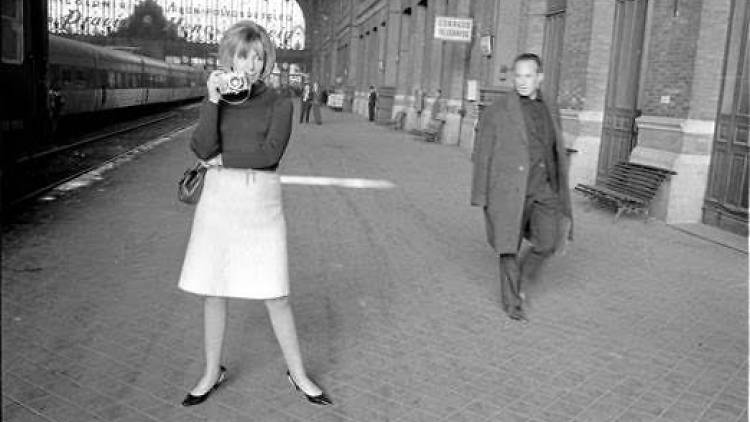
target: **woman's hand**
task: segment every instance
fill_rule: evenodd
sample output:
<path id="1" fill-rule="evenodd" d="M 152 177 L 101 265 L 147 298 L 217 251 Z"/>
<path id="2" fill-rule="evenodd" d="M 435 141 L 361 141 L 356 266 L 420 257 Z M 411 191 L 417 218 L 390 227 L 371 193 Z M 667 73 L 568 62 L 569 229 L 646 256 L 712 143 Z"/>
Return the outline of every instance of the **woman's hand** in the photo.
<path id="1" fill-rule="evenodd" d="M 216 71 L 211 72 L 208 78 L 207 82 L 208 96 L 208 100 L 213 103 L 218 104 L 221 96 L 220 94 L 219 87 L 222 82 L 221 78 L 218 76 L 223 72 L 219 70 L 214 70 Z"/>
<path id="2" fill-rule="evenodd" d="M 223 155 L 219 154 L 214 157 L 210 159 L 206 160 L 200 160 L 204 166 L 208 167 L 215 166 L 222 166 L 223 164 L 222 156 Z"/>

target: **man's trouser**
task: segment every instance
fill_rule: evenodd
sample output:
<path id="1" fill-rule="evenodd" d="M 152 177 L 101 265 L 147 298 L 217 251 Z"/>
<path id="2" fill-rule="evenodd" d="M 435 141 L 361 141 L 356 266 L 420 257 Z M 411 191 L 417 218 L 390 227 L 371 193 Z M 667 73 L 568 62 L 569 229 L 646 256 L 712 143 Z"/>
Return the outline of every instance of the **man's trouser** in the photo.
<path id="1" fill-rule="evenodd" d="M 519 264 L 518 254 L 500 254 L 499 259 L 499 266 L 500 270 L 502 307 L 508 313 L 521 308 L 522 302 L 520 295 L 523 281 L 533 279 L 544 260 L 553 253 L 558 234 L 558 207 L 556 198 L 547 198 L 540 200 L 531 197 L 526 200 L 521 228 L 523 233 L 528 224 L 532 246 Z"/>
<path id="2" fill-rule="evenodd" d="M 300 123 L 307 122 L 309 122 L 309 118 L 310 112 L 312 105 L 310 102 L 303 102 L 302 104 L 300 118 Z"/>

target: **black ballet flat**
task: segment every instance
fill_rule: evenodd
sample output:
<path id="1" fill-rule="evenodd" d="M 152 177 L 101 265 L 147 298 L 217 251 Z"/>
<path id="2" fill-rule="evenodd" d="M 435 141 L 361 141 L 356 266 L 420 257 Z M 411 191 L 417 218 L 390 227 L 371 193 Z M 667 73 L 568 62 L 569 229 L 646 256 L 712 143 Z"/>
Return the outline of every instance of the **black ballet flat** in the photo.
<path id="1" fill-rule="evenodd" d="M 201 395 L 193 395 L 189 393 L 182 402 L 182 406 L 190 406 L 197 405 L 202 403 L 209 397 L 212 392 L 218 388 L 221 383 L 225 380 L 226 376 L 226 369 L 223 365 L 220 368 L 220 373 L 218 378 L 214 385 L 205 393 Z"/>
<path id="2" fill-rule="evenodd" d="M 290 383 L 296 390 L 301 392 L 304 394 L 308 401 L 314 404 L 324 406 L 333 404 L 331 400 L 327 397 L 325 393 L 321 392 L 321 394 L 314 396 L 309 395 L 302 390 L 296 383 L 291 376 L 289 370 L 286 373 L 288 379 Z"/>

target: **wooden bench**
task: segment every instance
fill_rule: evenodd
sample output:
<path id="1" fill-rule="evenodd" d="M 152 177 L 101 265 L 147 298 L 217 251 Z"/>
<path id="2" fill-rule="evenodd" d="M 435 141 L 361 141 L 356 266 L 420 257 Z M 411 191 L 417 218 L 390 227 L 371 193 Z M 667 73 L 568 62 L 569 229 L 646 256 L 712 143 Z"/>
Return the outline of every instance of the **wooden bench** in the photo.
<path id="1" fill-rule="evenodd" d="M 416 129 L 411 130 L 410 133 L 414 135 L 421 136 L 423 141 L 430 142 L 439 142 L 442 129 L 445 123 L 443 120 L 435 119 L 430 119 L 427 128 L 422 130 Z"/>
<path id="2" fill-rule="evenodd" d="M 615 223 L 624 211 L 642 213 L 648 222 L 648 216 L 650 203 L 664 180 L 677 172 L 650 166 L 623 161 L 616 164 L 605 179 L 595 185 L 577 184 L 574 189 L 588 197 L 591 201 L 616 207 L 616 214 L 614 218 Z"/>
<path id="3" fill-rule="evenodd" d="M 388 126 L 393 128 L 397 130 L 403 129 L 405 124 L 406 114 L 404 111 L 398 111 L 393 119 L 387 120 L 380 120 L 376 121 L 376 124 L 384 126 Z"/>

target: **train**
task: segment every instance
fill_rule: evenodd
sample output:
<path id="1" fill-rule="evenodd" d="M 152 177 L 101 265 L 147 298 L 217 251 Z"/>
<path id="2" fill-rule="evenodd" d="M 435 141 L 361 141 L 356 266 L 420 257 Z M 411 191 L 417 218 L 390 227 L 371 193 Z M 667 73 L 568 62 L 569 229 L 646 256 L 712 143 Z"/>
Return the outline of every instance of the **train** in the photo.
<path id="1" fill-rule="evenodd" d="M 197 99 L 205 95 L 205 83 L 208 71 L 202 68 L 178 65 L 123 51 L 82 42 L 50 34 L 47 79 L 50 95 L 50 111 L 56 117 L 60 117 L 132 107 Z"/>

